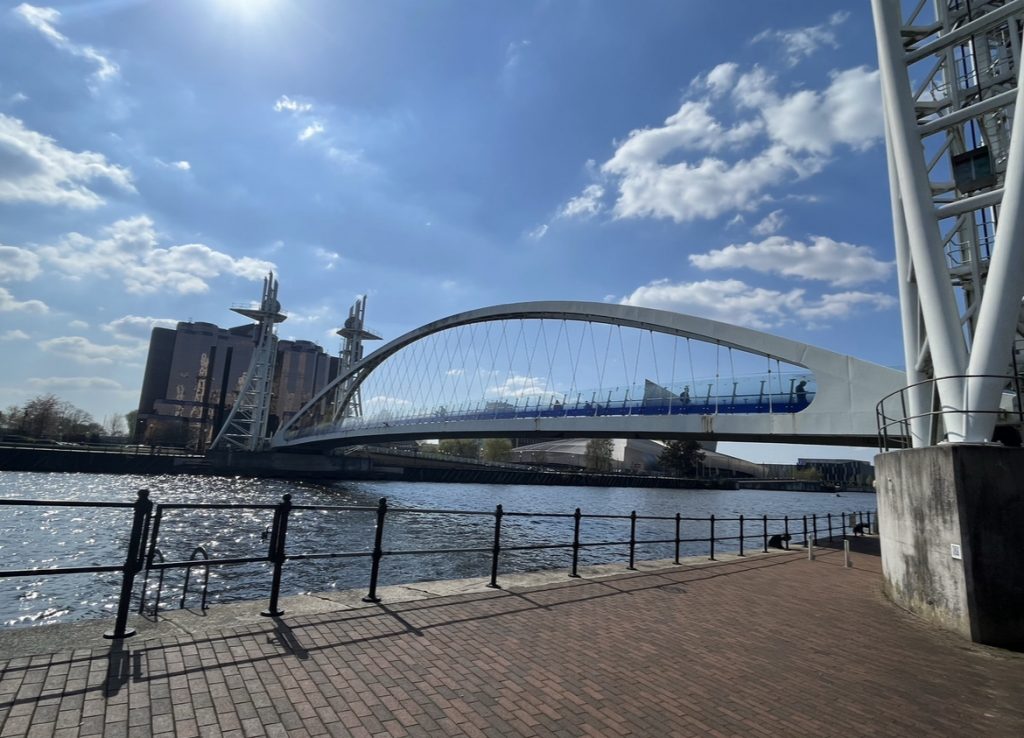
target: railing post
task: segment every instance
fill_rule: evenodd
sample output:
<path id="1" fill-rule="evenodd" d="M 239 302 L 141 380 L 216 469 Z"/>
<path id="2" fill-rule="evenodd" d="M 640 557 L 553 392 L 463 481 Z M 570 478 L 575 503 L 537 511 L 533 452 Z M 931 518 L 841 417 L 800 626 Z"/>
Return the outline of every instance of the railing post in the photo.
<path id="1" fill-rule="evenodd" d="M 762 516 L 763 530 L 763 552 L 766 553 L 768 552 L 768 526 L 767 515 Z"/>
<path id="2" fill-rule="evenodd" d="M 803 528 L 803 545 L 807 546 L 808 542 L 808 534 L 807 515 L 802 516 Z"/>
<path id="3" fill-rule="evenodd" d="M 813 537 L 816 541 L 818 538 L 817 519 L 816 514 L 812 514 L 813 533 Z"/>
<path id="4" fill-rule="evenodd" d="M 375 603 L 381 601 L 376 592 L 380 562 L 383 555 L 382 542 L 385 518 L 387 510 L 387 499 L 382 497 L 379 502 L 377 512 L 374 547 L 372 554 L 372 560 L 370 582 L 368 595 L 361 599 L 365 602 Z"/>
<path id="5" fill-rule="evenodd" d="M 146 573 L 144 578 L 140 600 L 139 613 L 144 614 L 146 601 L 149 577 L 149 573 L 153 563 L 155 553 L 157 550 L 157 544 L 163 512 L 163 507 L 157 504 L 155 514 L 152 519 L 152 522 L 149 545 L 145 555 L 145 569 Z M 162 587 L 163 570 L 161 570 L 161 585 Z M 156 609 L 154 609 L 154 615 L 156 615 Z"/>
<path id="6" fill-rule="evenodd" d="M 501 504 L 497 504 L 495 511 L 495 521 L 493 541 L 491 571 L 491 576 L 490 581 L 487 586 L 493 588 L 500 588 L 497 582 L 497 575 L 498 561 L 500 553 L 500 539 L 501 523 L 503 515 L 503 508 Z"/>
<path id="7" fill-rule="evenodd" d="M 123 639 L 135 634 L 135 629 L 127 629 L 127 621 L 135 575 L 143 568 L 145 544 L 153 503 L 149 500 L 149 489 L 143 489 L 138 492 L 137 499 L 133 507 L 133 521 L 123 570 L 122 583 L 114 629 L 103 634 L 106 639 Z"/>
<path id="8" fill-rule="evenodd" d="M 635 551 L 636 535 L 635 537 L 637 515 L 635 510 L 632 510 L 630 516 L 630 530 L 629 553 L 629 564 L 627 568 L 630 570 L 634 570 L 635 556 Z"/>
<path id="9" fill-rule="evenodd" d="M 675 518 L 675 530 L 674 553 L 674 562 L 676 565 L 680 564 L 679 556 L 680 546 L 681 514 L 677 511 Z"/>
<path id="10" fill-rule="evenodd" d="M 285 560 L 285 545 L 288 517 L 291 507 L 291 494 L 284 494 L 281 503 L 276 506 L 268 553 L 268 559 L 274 563 L 272 578 L 269 607 L 260 613 L 263 617 L 277 617 L 285 613 L 278 607 L 280 587 L 283 567 Z"/>
<path id="11" fill-rule="evenodd" d="M 867 526 L 869 531 L 873 532 L 874 530 L 871 517 L 872 515 L 870 510 L 866 511 L 867 522 Z"/>
<path id="12" fill-rule="evenodd" d="M 739 517 L 739 556 L 741 557 L 745 556 L 744 551 L 744 516 L 741 514 Z"/>
<path id="13" fill-rule="evenodd" d="M 847 515 L 845 512 L 841 514 L 841 529 L 842 537 L 845 538 L 847 534 L 846 532 L 847 528 Z"/>
<path id="14" fill-rule="evenodd" d="M 709 553 L 709 560 L 715 560 L 715 552 L 714 548 L 715 544 L 715 517 L 712 513 L 709 520 L 710 524 Z"/>
<path id="15" fill-rule="evenodd" d="M 784 535 L 782 540 L 785 548 L 787 551 L 789 548 L 789 525 L 788 514 L 784 518 Z"/>
<path id="16" fill-rule="evenodd" d="M 581 510 L 577 507 L 574 513 L 574 528 L 572 550 L 572 570 L 569 576 L 576 579 L 580 576 L 577 571 L 578 563 L 580 529 L 581 515 Z"/>
<path id="17" fill-rule="evenodd" d="M 831 544 L 833 537 L 832 518 L 831 513 L 827 513 L 828 537 L 829 541 Z"/>

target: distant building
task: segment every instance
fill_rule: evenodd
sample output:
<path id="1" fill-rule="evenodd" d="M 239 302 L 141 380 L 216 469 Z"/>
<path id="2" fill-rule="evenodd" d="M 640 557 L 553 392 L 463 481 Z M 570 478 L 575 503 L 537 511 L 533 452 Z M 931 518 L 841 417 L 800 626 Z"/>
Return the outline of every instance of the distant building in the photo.
<path id="1" fill-rule="evenodd" d="M 183 445 L 202 451 L 208 446 L 230 411 L 243 384 L 253 351 L 255 324 L 226 329 L 204 322 L 180 322 L 175 329 L 153 328 L 140 400 L 136 438 L 143 443 Z M 270 424 L 271 432 L 289 419 L 322 388 L 338 375 L 339 359 L 329 355 L 317 344 L 302 340 L 296 341 L 280 340 L 277 345 Z"/>
<path id="2" fill-rule="evenodd" d="M 582 469 L 586 467 L 586 449 L 589 438 L 571 438 L 544 441 L 511 449 L 510 462 L 531 465 Z M 665 446 L 662 442 L 648 439 L 612 439 L 612 459 L 614 467 L 623 471 L 650 472 L 658 470 L 658 459 Z M 764 473 L 761 465 L 723 454 L 705 447 L 703 460 L 698 462 L 695 476 L 702 478 L 713 477 L 762 477 Z"/>

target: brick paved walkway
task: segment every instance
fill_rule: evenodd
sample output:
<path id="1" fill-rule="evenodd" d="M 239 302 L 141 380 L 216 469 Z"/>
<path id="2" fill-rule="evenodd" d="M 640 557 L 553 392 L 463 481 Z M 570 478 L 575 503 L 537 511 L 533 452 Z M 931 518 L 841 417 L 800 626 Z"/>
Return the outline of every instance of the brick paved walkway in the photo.
<path id="1" fill-rule="evenodd" d="M 843 569 L 841 554 L 830 552 L 811 563 L 796 553 L 617 576 L 599 581 L 578 580 L 532 589 L 467 595 L 266 621 L 249 627 L 161 641 L 126 641 L 123 650 L 95 649 L 16 659 L 0 664 L 0 736 L 242 735 L 525 735 L 529 736 L 806 735 L 1024 735 L 1024 655 L 978 647 L 929 627 L 890 606 L 881 595 L 878 558 L 858 555 L 855 569 Z"/>

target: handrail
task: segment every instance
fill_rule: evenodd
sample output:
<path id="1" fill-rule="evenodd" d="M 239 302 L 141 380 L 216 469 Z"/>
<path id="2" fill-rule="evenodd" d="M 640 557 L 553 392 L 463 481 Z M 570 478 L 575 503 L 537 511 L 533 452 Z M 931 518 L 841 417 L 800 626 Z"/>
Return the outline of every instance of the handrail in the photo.
<path id="1" fill-rule="evenodd" d="M 1014 413 L 1017 417 L 1016 422 L 1024 426 L 1024 390 L 1020 374 L 1005 375 L 987 374 L 963 374 L 929 378 L 906 386 L 881 398 L 876 406 L 876 419 L 878 430 L 878 448 L 884 452 L 896 448 L 908 448 L 912 443 L 911 425 L 914 421 L 927 420 L 931 423 L 948 415 L 983 414 L 1005 418 Z M 908 397 L 911 390 L 926 386 L 930 387 L 929 397 L 934 397 L 940 382 L 955 380 L 961 381 L 968 379 L 999 379 L 1004 381 L 1007 386 L 1012 386 L 1012 394 L 1016 408 L 1008 410 L 1003 408 L 992 410 L 970 410 L 946 408 L 930 409 L 924 412 L 910 413 L 908 409 Z M 896 398 L 900 401 L 897 405 L 901 412 L 897 415 L 889 415 L 886 411 L 887 404 Z M 935 403 L 929 402 L 929 407 L 933 408 Z M 893 429 L 900 431 L 896 434 Z"/>
<path id="2" fill-rule="evenodd" d="M 368 602 L 380 602 L 376 587 L 383 557 L 470 553 L 491 553 L 490 586 L 498 589 L 499 558 L 503 552 L 571 549 L 570 577 L 578 577 L 580 550 L 602 547 L 625 547 L 628 552 L 628 569 L 634 569 L 636 546 L 674 544 L 674 563 L 679 564 L 681 544 L 707 544 L 708 558 L 715 561 L 717 544 L 738 544 L 738 556 L 746 556 L 748 542 L 757 541 L 766 553 L 776 536 L 780 548 L 788 548 L 802 522 L 802 542 L 843 535 L 857 522 L 871 526 L 873 510 L 840 514 L 837 521 L 832 514 L 795 517 L 757 517 L 675 516 L 607 513 L 584 514 L 578 507 L 573 513 L 506 511 L 498 504 L 493 511 L 463 510 L 447 508 L 389 508 L 385 497 L 374 507 L 362 505 L 293 505 L 288 494 L 277 504 L 170 503 L 157 505 L 151 521 L 153 503 L 148 500 L 148 491 L 142 490 L 136 503 L 87 502 L 51 501 L 58 506 L 135 508 L 135 518 L 124 566 L 68 567 L 0 571 L 0 577 L 123 570 L 124 574 L 117 624 L 110 637 L 123 638 L 133 634 L 125 626 L 135 572 L 146 570 L 138 612 L 146 613 L 146 594 L 151 570 L 160 572 L 152 615 L 158 616 L 166 569 L 185 568 L 184 581 L 179 606 L 185 608 L 192 567 L 201 566 L 204 570 L 201 610 L 207 610 L 210 567 L 265 562 L 273 564 L 269 608 L 262 614 L 276 617 L 284 612 L 279 607 L 280 585 L 285 562 L 351 558 L 371 558 Z M 266 555 L 211 558 L 204 546 L 196 546 L 187 561 L 167 561 L 159 546 L 161 522 L 167 510 L 274 510 L 274 520 L 263 540 L 269 539 Z M 482 516 L 493 519 L 493 545 L 395 549 L 384 546 L 385 527 L 389 514 Z M 305 551 L 288 553 L 285 548 L 290 513 L 294 510 L 307 511 L 376 513 L 372 551 Z M 572 541 L 547 541 L 542 543 L 501 545 L 504 518 L 573 519 Z M 584 540 L 581 536 L 582 521 L 629 521 L 629 540 Z M 648 538 L 638 535 L 638 523 L 674 523 L 674 536 Z M 2 504 L 38 506 L 39 500 L 0 500 Z M 683 524 L 687 525 L 688 536 L 683 536 Z M 706 532 L 697 532 L 706 525 Z"/>

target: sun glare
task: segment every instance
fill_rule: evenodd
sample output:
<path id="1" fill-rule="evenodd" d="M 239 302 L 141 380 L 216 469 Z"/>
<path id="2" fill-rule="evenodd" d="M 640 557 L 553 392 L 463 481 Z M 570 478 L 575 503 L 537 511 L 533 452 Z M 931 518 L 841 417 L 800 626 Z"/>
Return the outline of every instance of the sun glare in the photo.
<path id="1" fill-rule="evenodd" d="M 267 17 L 272 9 L 280 3 L 280 0 L 216 0 L 216 4 L 226 11 L 232 14 L 239 20 L 254 21 L 260 20 Z"/>

